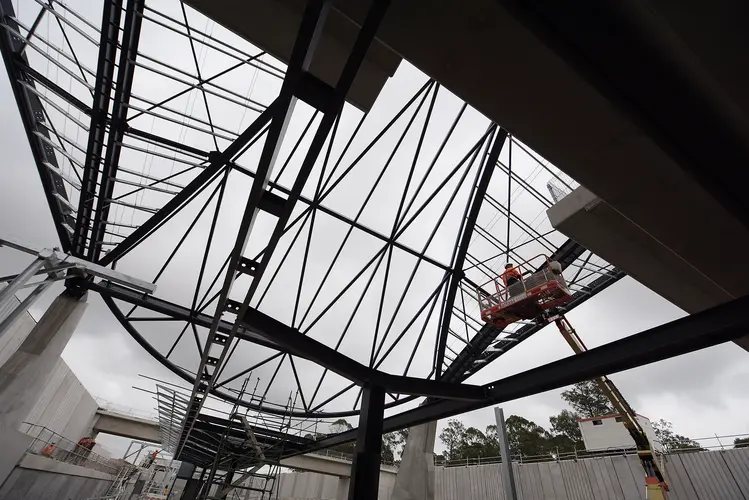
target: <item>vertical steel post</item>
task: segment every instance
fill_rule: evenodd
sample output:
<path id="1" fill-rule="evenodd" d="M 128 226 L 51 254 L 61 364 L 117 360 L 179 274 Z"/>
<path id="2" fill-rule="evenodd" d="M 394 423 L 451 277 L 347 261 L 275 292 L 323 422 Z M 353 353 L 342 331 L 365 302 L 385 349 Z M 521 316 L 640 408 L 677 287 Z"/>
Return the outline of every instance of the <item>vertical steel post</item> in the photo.
<path id="1" fill-rule="evenodd" d="M 502 481 L 505 494 L 505 500 L 516 500 L 518 499 L 512 466 L 512 463 L 503 410 L 497 407 L 495 410 L 495 415 L 497 427 L 497 431 L 500 448 L 500 452 L 502 459 Z"/>
<path id="2" fill-rule="evenodd" d="M 378 497 L 384 412 L 385 396 L 385 390 L 381 387 L 370 387 L 364 386 L 363 391 L 362 402 L 355 453 L 352 465 L 348 499 L 353 500 L 376 500 Z"/>

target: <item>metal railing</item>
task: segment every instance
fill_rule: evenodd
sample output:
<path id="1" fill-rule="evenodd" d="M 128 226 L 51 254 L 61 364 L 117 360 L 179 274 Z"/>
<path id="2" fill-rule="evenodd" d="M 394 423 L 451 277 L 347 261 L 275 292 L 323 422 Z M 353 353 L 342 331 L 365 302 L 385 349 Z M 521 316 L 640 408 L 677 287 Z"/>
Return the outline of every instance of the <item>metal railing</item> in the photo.
<path id="1" fill-rule="evenodd" d="M 349 462 L 353 462 L 353 455 L 342 452 L 336 450 L 326 449 L 316 450 L 309 453 L 309 454 L 314 455 L 324 456 L 337 459 L 342 460 Z M 397 467 L 398 464 L 393 461 L 382 460 L 381 465 L 393 467 Z"/>
<path id="2" fill-rule="evenodd" d="M 27 448 L 27 453 L 38 455 L 62 462 L 113 475 L 117 475 L 122 465 L 119 461 L 101 456 L 87 449 L 51 430 L 43 426 L 24 422 L 21 430 L 34 438 Z"/>
<path id="3" fill-rule="evenodd" d="M 496 306 L 502 306 L 511 302 L 515 297 L 522 296 L 527 292 L 539 286 L 553 281 L 558 283 L 559 287 L 566 291 L 569 290 L 562 274 L 554 273 L 549 267 L 545 267 L 526 278 L 522 278 L 517 282 L 505 288 L 500 279 L 496 279 L 488 282 L 483 285 L 493 283 L 497 291 L 495 294 L 487 295 L 482 292 L 481 289 L 477 290 L 478 301 L 481 309 L 486 310 Z"/>
<path id="4" fill-rule="evenodd" d="M 511 456 L 512 461 L 521 464 L 556 461 L 575 460 L 590 458 L 599 458 L 611 456 L 624 456 L 637 454 L 635 447 L 628 448 L 613 448 L 597 451 L 576 450 L 569 452 L 562 452 L 556 451 L 538 455 L 529 455 L 515 454 Z M 702 452 L 724 451 L 735 447 L 732 441 L 724 442 L 720 440 L 729 440 L 737 438 L 748 438 L 749 434 L 736 434 L 732 435 L 707 437 L 691 439 L 700 446 L 696 447 L 668 448 L 663 449 L 666 455 Z M 495 456 L 464 458 L 452 460 L 439 460 L 436 455 L 434 462 L 436 466 L 447 467 L 486 465 L 503 462 L 500 456 Z M 715 440 L 719 444 L 701 444 L 705 441 Z"/>
<path id="5" fill-rule="evenodd" d="M 147 420 L 158 422 L 158 413 L 151 411 L 144 410 L 140 408 L 117 404 L 97 396 L 94 398 L 98 405 L 100 410 L 102 410 Z"/>

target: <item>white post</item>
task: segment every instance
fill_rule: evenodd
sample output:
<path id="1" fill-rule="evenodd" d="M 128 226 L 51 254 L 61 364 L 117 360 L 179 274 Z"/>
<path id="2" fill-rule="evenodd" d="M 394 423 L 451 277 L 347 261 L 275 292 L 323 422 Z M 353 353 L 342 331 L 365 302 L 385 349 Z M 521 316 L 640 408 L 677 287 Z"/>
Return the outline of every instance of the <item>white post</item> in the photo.
<path id="1" fill-rule="evenodd" d="M 495 415 L 497 426 L 497 431 L 500 448 L 500 452 L 502 459 L 502 481 L 505 492 L 505 500 L 516 500 L 518 499 L 512 466 L 511 456 L 503 412 L 502 408 L 495 408 Z"/>

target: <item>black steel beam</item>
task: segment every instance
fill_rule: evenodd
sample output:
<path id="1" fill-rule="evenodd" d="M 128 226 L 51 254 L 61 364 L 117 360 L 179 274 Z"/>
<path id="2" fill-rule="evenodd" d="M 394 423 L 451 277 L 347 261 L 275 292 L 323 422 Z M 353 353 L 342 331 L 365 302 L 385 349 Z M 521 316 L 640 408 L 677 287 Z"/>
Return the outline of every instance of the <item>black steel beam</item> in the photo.
<path id="1" fill-rule="evenodd" d="M 374 500 L 378 498 L 384 411 L 385 390 L 381 387 L 365 387 L 363 391 L 361 413 L 357 433 L 356 448 L 352 464 L 348 500 Z"/>
<path id="2" fill-rule="evenodd" d="M 53 147 L 43 146 L 34 133 L 38 133 L 49 139 L 49 135 L 45 127 L 36 128 L 36 122 L 45 122 L 44 109 L 40 99 L 23 87 L 22 82 L 34 87 L 33 80 L 24 74 L 23 69 L 15 63 L 20 60 L 25 68 L 29 66 L 25 54 L 18 55 L 24 44 L 24 40 L 12 34 L 7 30 L 0 30 L 0 48 L 22 122 L 33 157 L 41 180 L 44 192 L 61 246 L 64 251 L 71 251 L 71 238 L 65 226 L 74 227 L 76 222 L 71 210 L 66 204 L 68 197 L 63 179 L 44 165 L 46 161 L 55 168 L 59 168 Z M 14 31 L 20 32 L 19 27 L 13 19 L 15 15 L 12 0 L 0 0 L 0 19 Z"/>
<path id="3" fill-rule="evenodd" d="M 181 436 L 177 448 L 178 455 L 187 440 L 205 399 L 204 395 L 212 390 L 224 365 L 235 335 L 234 329 L 223 341 L 218 341 L 217 330 L 222 314 L 230 304 L 229 298 L 248 238 L 252 232 L 260 201 L 265 190 L 296 102 L 294 92 L 302 73 L 308 69 L 320 38 L 330 5 L 323 0 L 311 0 L 306 6 L 296 36 L 284 79 L 272 114 L 256 170 L 256 175 L 250 189 L 216 304 L 216 312 L 208 334 L 197 372 L 201 374 L 201 379 L 195 381 L 190 398 L 190 407 L 182 424 Z M 257 266 L 247 299 L 236 307 L 231 304 L 231 310 L 240 316 L 245 312 L 252 292 L 261 278 L 262 270 Z M 207 364 L 209 358 L 217 360 L 210 369 Z"/>
<path id="4" fill-rule="evenodd" d="M 205 425 L 204 430 L 221 429 L 222 433 L 226 429 L 234 426 L 231 435 L 242 439 L 246 439 L 246 433 L 241 429 L 236 427 L 236 423 L 224 418 L 206 414 L 199 414 L 197 418 L 196 427 L 201 422 Z M 258 437 L 266 436 L 277 441 L 281 441 L 297 445 L 309 445 L 313 440 L 271 429 L 257 426 L 250 426 L 257 438 Z"/>
<path id="5" fill-rule="evenodd" d="M 444 361 L 445 349 L 447 341 L 448 331 L 452 317 L 453 308 L 459 284 L 464 275 L 463 269 L 466 256 L 476 222 L 482 206 L 486 192 L 500 154 L 508 134 L 505 129 L 500 128 L 495 132 L 494 142 L 487 158 L 483 159 L 483 171 L 475 191 L 468 214 L 464 222 L 463 231 L 453 265 L 453 269 L 446 297 L 443 303 L 442 322 L 439 337 L 438 350 L 435 365 L 436 379 L 443 378 L 442 365 Z"/>
<path id="6" fill-rule="evenodd" d="M 204 158 L 208 158 L 209 152 L 193 147 L 187 144 L 169 139 L 158 135 L 143 131 L 139 129 L 128 126 L 125 131 L 127 135 L 141 138 L 151 142 L 159 144 Z"/>
<path id="7" fill-rule="evenodd" d="M 85 288 L 98 292 L 104 297 L 120 300 L 139 307 L 162 314 L 175 319 L 190 322 L 198 326 L 209 328 L 213 317 L 203 313 L 192 313 L 190 309 L 152 296 L 142 294 L 128 288 L 109 282 L 101 281 L 99 282 L 87 282 L 82 284 Z M 277 350 L 283 350 L 280 345 L 272 340 L 243 328 L 239 330 L 237 336 L 243 340 L 249 341 L 262 346 Z M 223 320 L 219 326 L 219 332 L 226 333 L 230 332 L 233 325 Z"/>
<path id="8" fill-rule="evenodd" d="M 28 65 L 22 57 L 16 55 L 14 63 L 21 71 L 35 80 L 49 90 L 65 101 L 71 104 L 85 114 L 91 116 L 92 112 L 91 107 L 80 100 L 67 91 L 63 89 L 44 75 Z"/>
<path id="9" fill-rule="evenodd" d="M 749 330 L 749 317 L 746 313 L 749 308 L 749 295 L 696 314 L 682 318 L 608 344 L 487 384 L 487 398 L 479 402 L 469 402 L 453 400 L 439 400 L 385 419 L 383 429 L 386 433 L 516 399 L 567 386 L 575 383 L 653 363 L 730 341 L 746 335 Z M 357 438 L 357 430 L 355 429 L 318 441 L 304 452 L 320 449 L 351 441 Z"/>
<path id="10" fill-rule="evenodd" d="M 233 143 L 226 148 L 223 152 L 213 155 L 205 169 L 199 174 L 181 191 L 176 195 L 144 223 L 97 262 L 102 265 L 108 265 L 125 255 L 144 239 L 162 222 L 176 211 L 182 208 L 192 195 L 207 183 L 211 181 L 228 162 L 251 140 L 256 136 L 278 111 L 278 102 L 274 101 L 238 136 Z"/>
<path id="11" fill-rule="evenodd" d="M 412 377 L 391 375 L 368 367 L 313 339 L 261 312 L 254 309 L 248 309 L 241 323 L 250 331 L 278 344 L 287 352 L 312 361 L 360 385 L 375 385 L 383 387 L 392 393 L 466 400 L 482 400 L 485 396 L 482 388 L 478 386 L 445 382 Z"/>
<path id="12" fill-rule="evenodd" d="M 110 200 L 113 194 L 124 134 L 127 124 L 126 123 L 138 49 L 145 0 L 127 0 L 126 13 L 118 66 L 117 78 L 112 109 L 112 116 L 101 175 L 100 185 L 91 233 L 91 240 L 87 254 L 90 261 L 97 261 L 101 253 L 102 246 L 98 244 L 104 237 L 110 206 Z"/>
<path id="13" fill-rule="evenodd" d="M 119 41 L 119 30 L 122 8 L 122 0 L 108 0 L 103 2 L 101 28 L 96 77 L 94 85 L 92 110 L 89 128 L 82 183 L 72 244 L 72 255 L 83 258 L 90 233 L 91 218 L 96 199 L 97 185 L 108 122 L 108 115 L 114 81 L 113 81 L 116 64 L 115 58 Z M 94 246 L 94 242 L 90 241 L 90 246 Z"/>

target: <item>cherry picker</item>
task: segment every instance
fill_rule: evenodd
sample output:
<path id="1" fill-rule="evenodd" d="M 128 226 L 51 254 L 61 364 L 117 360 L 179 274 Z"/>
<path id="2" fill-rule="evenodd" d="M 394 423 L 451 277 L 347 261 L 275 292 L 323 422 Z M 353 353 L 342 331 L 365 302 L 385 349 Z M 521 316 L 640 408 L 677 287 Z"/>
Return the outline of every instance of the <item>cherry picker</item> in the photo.
<path id="1" fill-rule="evenodd" d="M 486 283 L 477 290 L 482 320 L 500 329 L 519 320 L 530 320 L 542 324 L 555 323 L 563 337 L 577 355 L 588 350 L 587 347 L 566 318 L 559 310 L 559 306 L 571 300 L 572 295 L 562 275 L 561 265 L 545 256 L 541 255 L 515 266 L 508 264 L 507 269 L 503 275 L 492 281 L 497 293 L 486 292 Z M 638 420 L 635 412 L 612 381 L 605 375 L 594 380 L 608 398 L 614 408 L 621 416 L 622 422 L 634 441 L 638 456 L 645 472 L 646 496 L 647 500 L 666 500 L 667 485 L 663 457 L 654 453 L 652 444 Z M 534 260 L 542 262 L 536 267 L 530 264 Z"/>

